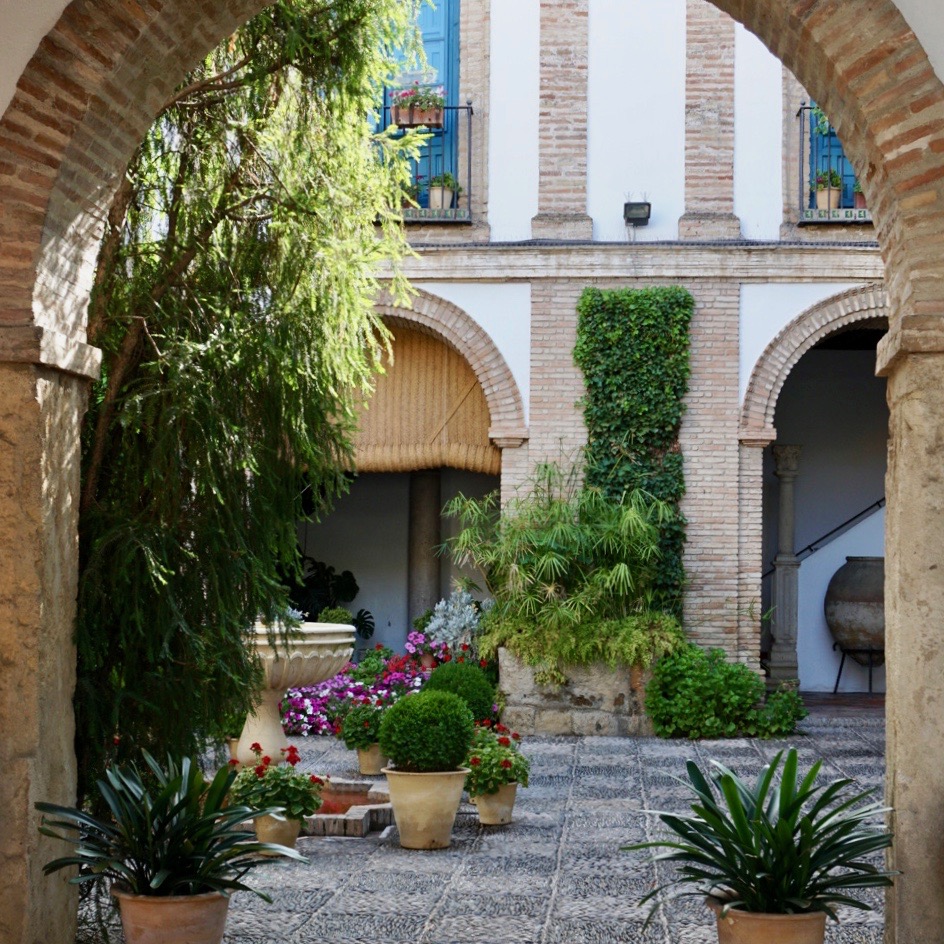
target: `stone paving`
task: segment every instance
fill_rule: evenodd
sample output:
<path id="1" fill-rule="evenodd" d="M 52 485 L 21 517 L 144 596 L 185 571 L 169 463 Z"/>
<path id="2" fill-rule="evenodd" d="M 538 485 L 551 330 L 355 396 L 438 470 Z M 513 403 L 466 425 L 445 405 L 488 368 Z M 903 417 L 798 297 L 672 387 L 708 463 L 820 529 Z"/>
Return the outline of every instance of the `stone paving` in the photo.
<path id="1" fill-rule="evenodd" d="M 232 897 L 225 944 L 480 944 L 709 944 L 717 939 L 705 905 L 691 898 L 666 906 L 644 933 L 642 928 L 648 909 L 636 904 L 657 877 L 647 853 L 622 853 L 619 846 L 651 837 L 658 821 L 639 812 L 644 809 L 688 810 L 688 792 L 671 777 L 684 774 L 684 761 L 718 759 L 741 774 L 753 775 L 779 748 L 796 745 L 803 767 L 826 757 L 825 777 L 853 777 L 863 789 L 882 785 L 885 724 L 875 718 L 806 719 L 802 736 L 783 741 L 738 740 L 690 743 L 647 738 L 528 738 L 524 746 L 532 759 L 531 788 L 519 791 L 513 824 L 505 827 L 479 827 L 472 805 L 461 806 L 450 849 L 428 853 L 400 849 L 394 827 L 365 839 L 302 837 L 298 845 L 310 862 L 276 861 L 253 872 L 251 883 L 273 896 L 272 905 L 245 893 Z M 841 925 L 828 923 L 827 944 L 880 944 L 882 937 L 882 892 L 866 893 L 877 912 L 844 911 Z M 353 758 L 340 743 L 326 738 L 294 739 L 306 768 L 344 778 L 358 778 Z"/>
<path id="2" fill-rule="evenodd" d="M 279 861 L 256 872 L 254 878 L 274 899 L 272 906 L 245 894 L 233 897 L 226 940 L 230 944 L 266 944 L 276 942 L 342 942 L 346 944 L 524 944 L 700 944 L 717 940 L 706 909 L 698 900 L 676 902 L 663 909 L 645 933 L 641 930 L 647 911 L 636 904 L 656 877 L 647 855 L 622 853 L 619 846 L 648 838 L 657 821 L 638 812 L 643 809 L 687 809 L 687 793 L 671 776 L 683 774 L 686 759 L 717 759 L 743 774 L 752 774 L 786 742 L 747 740 L 683 743 L 650 738 L 530 738 L 524 747 L 532 758 L 532 785 L 519 793 L 514 822 L 506 827 L 479 827 L 472 805 L 461 806 L 451 849 L 433 852 L 406 851 L 398 846 L 394 827 L 365 839 L 301 838 L 298 848 L 311 859 L 307 865 Z M 877 719 L 808 719 L 802 727 L 807 736 L 791 739 L 806 766 L 823 756 L 826 777 L 849 776 L 866 788 L 882 785 L 884 723 Z M 848 910 L 839 926 L 830 925 L 826 940 L 832 944 L 881 944 L 883 913 Z M 341 776 L 356 776 L 350 756 L 337 741 L 294 738 L 308 767 Z M 882 892 L 876 891 L 869 899 L 881 908 Z"/>

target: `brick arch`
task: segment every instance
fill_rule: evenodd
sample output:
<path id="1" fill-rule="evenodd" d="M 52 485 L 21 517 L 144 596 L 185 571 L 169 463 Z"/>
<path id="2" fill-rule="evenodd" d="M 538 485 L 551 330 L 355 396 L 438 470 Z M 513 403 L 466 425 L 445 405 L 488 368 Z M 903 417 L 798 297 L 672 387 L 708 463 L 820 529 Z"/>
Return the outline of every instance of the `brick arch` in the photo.
<path id="1" fill-rule="evenodd" d="M 879 349 L 879 364 L 886 365 L 901 351 L 928 349 L 928 329 L 940 324 L 941 280 L 944 275 L 944 187 L 944 89 L 925 52 L 893 0 L 872 0 L 868 3 L 838 3 L 831 0 L 709 0 L 753 31 L 794 74 L 830 116 L 866 193 L 886 266 L 885 280 L 893 316 L 891 330 Z M 937 350 L 944 350 L 944 330 L 937 328 L 933 338 Z M 916 337 L 924 329 L 923 341 Z"/>
<path id="2" fill-rule="evenodd" d="M 741 415 L 741 439 L 775 439 L 774 417 L 779 395 L 787 378 L 804 354 L 827 336 L 854 324 L 879 320 L 887 322 L 888 316 L 887 299 L 884 287 L 879 284 L 870 284 L 835 295 L 810 307 L 787 325 L 768 345 L 754 366 L 745 395 Z"/>
<path id="3" fill-rule="evenodd" d="M 397 306 L 388 296 L 382 297 L 375 306 L 386 322 L 395 325 L 399 323 L 439 338 L 464 358 L 472 368 L 482 388 L 489 408 L 491 424 L 488 436 L 498 445 L 520 445 L 528 436 L 522 399 L 515 379 L 506 361 L 489 335 L 469 314 L 453 303 L 425 291 L 419 291 L 412 299 L 412 308 Z"/>

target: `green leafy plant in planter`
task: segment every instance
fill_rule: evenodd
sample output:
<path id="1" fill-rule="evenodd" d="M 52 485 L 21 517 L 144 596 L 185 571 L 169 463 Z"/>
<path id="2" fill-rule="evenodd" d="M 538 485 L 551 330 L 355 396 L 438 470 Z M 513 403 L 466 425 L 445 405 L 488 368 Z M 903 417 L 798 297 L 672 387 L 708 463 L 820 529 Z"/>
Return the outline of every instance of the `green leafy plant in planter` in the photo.
<path id="1" fill-rule="evenodd" d="M 675 837 L 626 846 L 625 850 L 665 849 L 655 860 L 675 864 L 675 876 L 643 898 L 641 904 L 659 897 L 667 889 L 675 890 L 664 898 L 705 897 L 718 913 L 719 940 L 724 944 L 732 926 L 748 922 L 743 915 L 780 917 L 793 916 L 786 923 L 813 925 L 813 939 L 822 941 L 826 915 L 838 921 L 835 909 L 839 904 L 868 911 L 872 906 L 848 895 L 849 890 L 890 886 L 894 872 L 882 870 L 870 857 L 891 846 L 892 834 L 868 823 L 888 811 L 882 805 L 866 802 L 875 791 L 853 792 L 849 778 L 815 784 L 823 762 L 817 761 L 804 776 L 799 773 L 796 749 L 777 753 L 751 786 L 721 764 L 712 761 L 713 771 L 706 775 L 693 761 L 687 764 L 688 782 L 695 796 L 691 814 L 657 813 Z M 758 930 L 757 944 L 778 940 L 768 926 Z"/>
<path id="2" fill-rule="evenodd" d="M 259 815 L 277 812 L 273 809 L 255 809 L 237 802 L 230 791 L 238 774 L 230 767 L 221 769 L 208 784 L 196 759 L 168 760 L 164 768 L 148 752 L 142 752 L 146 766 L 144 775 L 135 765 L 108 768 L 95 786 L 110 816 L 100 819 L 83 810 L 39 801 L 35 806 L 43 815 L 40 832 L 74 845 L 73 854 L 52 860 L 43 866 L 44 875 L 77 866 L 80 873 L 68 880 L 75 884 L 113 882 L 112 891 L 118 897 L 128 942 L 139 939 L 128 925 L 152 922 L 155 927 L 174 926 L 177 903 L 191 904 L 199 898 L 212 932 L 222 938 L 229 893 L 250 890 L 268 902 L 270 897 L 244 883 L 243 878 L 252 869 L 264 863 L 264 855 L 279 854 L 305 861 L 296 851 L 279 845 L 259 842 L 245 824 Z"/>
<path id="3" fill-rule="evenodd" d="M 348 750 L 366 749 L 379 742 L 380 727 L 386 710 L 389 706 L 375 703 L 357 704 L 349 710 L 345 716 L 341 726 L 340 737 Z"/>
<path id="4" fill-rule="evenodd" d="M 477 807 L 480 824 L 485 825 L 505 825 L 511 822 L 518 786 L 527 787 L 530 769 L 530 761 L 519 749 L 519 735 L 500 723 L 491 724 L 486 722 L 476 728 L 466 763 L 470 772 L 466 778 L 465 787 L 473 804 Z"/>
<path id="5" fill-rule="evenodd" d="M 777 737 L 791 734 L 807 713 L 796 691 L 773 692 L 764 703 L 765 687 L 760 677 L 743 664 L 728 662 L 722 649 L 704 650 L 690 643 L 657 662 L 648 685 L 645 702 L 646 711 L 658 735 L 663 737 L 714 738 L 746 736 Z"/>
<path id="6" fill-rule="evenodd" d="M 285 764 L 274 763 L 272 758 L 263 755 L 259 745 L 253 745 L 252 750 L 257 762 L 254 766 L 243 767 L 238 773 L 230 791 L 233 801 L 256 810 L 275 810 L 287 819 L 300 821 L 305 817 L 314 814 L 322 805 L 322 791 L 326 779 L 313 774 L 297 772 L 295 768 L 300 760 L 298 749 L 291 745 L 281 749 Z"/>
<path id="7" fill-rule="evenodd" d="M 480 500 L 460 495 L 446 506 L 446 514 L 458 518 L 461 532 L 446 544 L 459 566 L 472 565 L 482 573 L 495 604 L 484 614 L 478 643 L 480 654 L 489 659 L 501 645 L 538 670 L 538 681 L 562 682 L 565 664 L 646 665 L 684 645 L 684 636 L 674 616 L 651 609 L 659 556 L 660 526 L 673 517 L 669 507 L 639 490 L 627 493 L 621 502 L 608 499 L 600 489 L 580 486 L 576 472 L 564 473 L 557 465 L 540 465 L 525 495 L 509 500 L 500 514 L 497 493 Z"/>
<path id="8" fill-rule="evenodd" d="M 479 722 L 493 719 L 495 711 L 495 689 L 479 666 L 468 662 L 450 661 L 436 667 L 424 685 L 422 690 L 451 692 L 462 698 L 471 711 L 475 721 Z"/>
<path id="9" fill-rule="evenodd" d="M 474 730 L 472 712 L 460 697 L 450 692 L 425 690 L 397 702 L 386 712 L 380 728 L 380 750 L 394 765 L 385 769 L 395 818 L 402 847 L 416 849 L 448 848 L 465 778 L 469 771 L 461 765 L 467 754 Z"/>
<path id="10" fill-rule="evenodd" d="M 817 173 L 814 182 L 813 190 L 822 191 L 828 189 L 839 189 L 842 185 L 841 177 L 838 171 L 832 169 Z"/>
<path id="11" fill-rule="evenodd" d="M 456 196 L 461 195 L 463 189 L 458 182 L 454 175 L 450 171 L 433 177 L 429 181 L 430 188 L 439 187 L 453 191 Z"/>

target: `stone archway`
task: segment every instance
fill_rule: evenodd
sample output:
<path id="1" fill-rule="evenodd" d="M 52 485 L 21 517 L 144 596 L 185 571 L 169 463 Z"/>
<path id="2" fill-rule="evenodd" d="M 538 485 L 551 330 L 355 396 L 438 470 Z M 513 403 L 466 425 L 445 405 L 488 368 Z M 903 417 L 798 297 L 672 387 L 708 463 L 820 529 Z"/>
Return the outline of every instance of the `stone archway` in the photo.
<path id="1" fill-rule="evenodd" d="M 47 852 L 36 838 L 30 803 L 40 797 L 68 802 L 74 784 L 70 724 L 74 655 L 70 646 L 75 589 L 79 419 L 84 408 L 86 379 L 96 372 L 96 355 L 84 343 L 84 314 L 103 210 L 122 170 L 159 106 L 190 64 L 266 3 L 256 0 L 73 0 L 30 61 L 0 125 L 0 372 L 0 572 L 0 636 L 6 656 L 0 675 L 0 717 L 21 734 L 18 743 L 0 745 L 0 806 L 5 812 L 7 841 L 0 853 L 0 872 L 9 877 L 0 928 L 12 943 L 71 940 L 72 898 L 65 888 L 41 880 L 40 866 Z M 887 561 L 889 648 L 889 801 L 895 807 L 896 863 L 905 873 L 889 902 L 890 939 L 934 941 L 944 920 L 944 875 L 933 839 L 944 831 L 944 772 L 928 767 L 926 743 L 944 739 L 943 721 L 926 708 L 944 696 L 944 652 L 930 653 L 918 634 L 944 610 L 944 572 L 925 563 L 939 558 L 944 490 L 935 460 L 944 441 L 944 211 L 944 90 L 913 33 L 891 0 L 850 5 L 828 0 L 711 0 L 758 35 L 830 113 L 866 191 L 886 263 L 892 327 L 879 352 L 892 410 Z"/>
<path id="2" fill-rule="evenodd" d="M 826 338 L 853 326 L 886 325 L 888 320 L 887 298 L 883 285 L 871 284 L 855 288 L 818 302 L 792 320 L 766 347 L 752 370 L 741 409 L 740 430 L 741 470 L 739 516 L 740 545 L 745 551 L 742 562 L 770 560 L 763 555 L 763 449 L 777 439 L 774 418 L 781 392 L 787 379 L 805 354 Z M 788 445 L 778 457 L 778 475 L 781 479 L 781 502 L 786 488 L 790 534 L 779 549 L 773 577 L 771 630 L 776 641 L 771 654 L 770 673 L 773 681 L 795 680 L 798 675 L 797 637 L 799 560 L 794 556 L 793 525 L 793 483 L 796 473 L 797 449 Z M 755 571 L 742 569 L 741 584 L 750 588 L 748 599 L 761 599 L 761 567 Z M 759 639 L 761 626 L 754 613 L 747 630 Z"/>

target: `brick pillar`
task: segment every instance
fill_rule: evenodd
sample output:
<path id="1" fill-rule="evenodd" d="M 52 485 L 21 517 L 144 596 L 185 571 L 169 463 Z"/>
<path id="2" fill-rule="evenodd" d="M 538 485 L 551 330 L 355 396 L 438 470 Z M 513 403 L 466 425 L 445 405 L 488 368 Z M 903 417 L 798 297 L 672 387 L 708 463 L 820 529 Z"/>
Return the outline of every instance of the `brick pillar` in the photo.
<path id="1" fill-rule="evenodd" d="M 587 212 L 587 140 L 588 0 L 541 0 L 540 15 L 540 119 L 539 142 L 539 213 L 532 220 L 532 237 L 536 239 L 572 240 L 591 240 L 593 223 Z"/>
<path id="2" fill-rule="evenodd" d="M 685 111 L 685 212 L 679 221 L 679 238 L 696 240 L 711 239 L 736 239 L 741 237 L 740 222 L 734 211 L 734 111 L 735 21 L 704 0 L 687 0 L 686 104 Z"/>
<path id="3" fill-rule="evenodd" d="M 886 482 L 886 630 L 887 694 L 886 803 L 894 810 L 889 819 L 895 841 L 889 857 L 891 866 L 902 871 L 886 898 L 886 942 L 928 944 L 940 941 L 944 924 L 944 857 L 940 854 L 944 829 L 944 765 L 939 756 L 944 739 L 944 491 L 941 461 L 944 449 L 944 337 L 939 332 L 936 341 L 928 330 L 915 336 L 928 353 L 901 354 L 891 367 L 886 366 L 890 415 L 889 461 Z"/>
<path id="4" fill-rule="evenodd" d="M 521 489 L 527 481 L 530 471 L 528 456 L 528 440 L 527 433 L 523 431 L 520 435 L 501 435 L 491 429 L 489 435 L 491 440 L 501 451 L 500 500 L 502 507 L 519 494 Z"/>
<path id="5" fill-rule="evenodd" d="M 739 492 L 738 541 L 738 660 L 758 671 L 761 637 L 761 582 L 763 567 L 763 450 L 775 437 L 775 430 L 743 430 L 740 437 L 738 488 Z"/>
<path id="6" fill-rule="evenodd" d="M 739 461 L 738 430 L 738 375 L 732 367 L 738 361 L 739 285 L 706 281 L 691 287 L 697 303 L 690 330 L 690 379 L 685 412 L 680 433 L 680 443 L 685 462 L 686 491 L 681 509 L 688 521 L 684 565 L 691 589 L 686 594 L 684 610 L 685 624 L 692 640 L 705 647 L 723 647 L 732 659 L 738 655 L 738 483 Z"/>
<path id="7" fill-rule="evenodd" d="M 5 890 L 0 902 L 0 940 L 7 944 L 73 944 L 78 894 L 64 873 L 44 878 L 42 864 L 70 851 L 64 843 L 39 835 L 33 804 L 39 799 L 73 806 L 76 790 L 73 705 L 76 659 L 73 639 L 78 567 L 77 512 L 80 478 L 79 429 L 87 398 L 87 381 L 34 363 L 11 363 L 10 338 L 18 329 L 0 330 L 0 663 L 0 818 L 0 870 Z M 29 328 L 21 337 L 40 330 Z"/>

